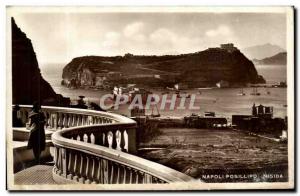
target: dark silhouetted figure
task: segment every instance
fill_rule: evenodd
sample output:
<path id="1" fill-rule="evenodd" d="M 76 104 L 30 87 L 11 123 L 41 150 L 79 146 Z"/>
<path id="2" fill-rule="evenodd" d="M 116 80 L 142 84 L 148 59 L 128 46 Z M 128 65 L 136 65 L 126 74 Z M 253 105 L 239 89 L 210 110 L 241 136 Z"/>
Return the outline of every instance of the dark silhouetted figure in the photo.
<path id="1" fill-rule="evenodd" d="M 32 110 L 29 114 L 30 124 L 30 135 L 28 143 L 28 149 L 33 149 L 34 156 L 37 163 L 40 163 L 40 155 L 43 150 L 45 150 L 45 132 L 44 128 L 45 122 L 45 117 L 43 113 L 41 112 L 40 111 L 40 106 L 38 103 L 34 103 Z"/>
<path id="2" fill-rule="evenodd" d="M 252 114 L 253 116 L 257 116 L 257 109 L 255 105 L 255 102 L 252 107 Z"/>

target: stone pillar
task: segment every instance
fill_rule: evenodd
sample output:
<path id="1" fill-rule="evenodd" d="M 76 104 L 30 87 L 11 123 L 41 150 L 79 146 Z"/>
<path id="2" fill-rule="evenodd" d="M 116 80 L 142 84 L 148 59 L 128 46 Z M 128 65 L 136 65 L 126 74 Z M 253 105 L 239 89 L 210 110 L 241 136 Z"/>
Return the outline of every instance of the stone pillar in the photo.
<path id="1" fill-rule="evenodd" d="M 137 152 L 137 144 L 136 139 L 137 141 L 136 134 L 136 128 L 130 128 L 132 129 L 128 129 L 126 130 L 128 135 L 128 152 L 131 154 L 136 154 Z"/>

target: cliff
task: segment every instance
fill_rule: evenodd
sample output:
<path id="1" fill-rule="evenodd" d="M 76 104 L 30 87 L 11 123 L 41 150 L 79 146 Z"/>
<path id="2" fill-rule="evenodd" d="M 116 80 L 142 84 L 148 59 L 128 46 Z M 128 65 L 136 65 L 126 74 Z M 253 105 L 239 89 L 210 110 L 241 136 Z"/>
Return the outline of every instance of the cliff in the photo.
<path id="1" fill-rule="evenodd" d="M 27 38 L 26 34 L 22 32 L 20 28 L 16 25 L 15 21 L 12 17 L 11 21 L 12 45 L 12 88 L 13 104 L 33 104 L 33 102 L 38 102 L 44 105 L 68 105 L 69 100 L 61 95 L 56 94 L 48 82 L 44 80 L 40 72 L 36 56 L 30 39 Z"/>
<path id="2" fill-rule="evenodd" d="M 106 84 L 110 85 L 119 84 L 138 84 L 148 86 L 158 86 L 163 87 L 172 85 L 179 83 L 189 87 L 200 87 L 215 86 L 216 83 L 223 80 L 229 82 L 230 86 L 240 86 L 249 83 L 264 83 L 265 81 L 262 76 L 259 76 L 252 62 L 245 57 L 239 50 L 229 51 L 219 48 L 211 48 L 200 52 L 178 55 L 152 56 L 138 56 L 130 54 L 123 56 L 110 57 L 92 56 L 87 56 L 75 58 L 63 68 L 63 84 L 79 87 L 88 86 L 94 86 L 98 84 Z"/>
<path id="3" fill-rule="evenodd" d="M 253 62 L 258 65 L 286 65 L 287 63 L 287 54 L 286 52 L 282 52 L 280 53 L 279 53 L 273 56 L 259 60 L 254 59 Z"/>

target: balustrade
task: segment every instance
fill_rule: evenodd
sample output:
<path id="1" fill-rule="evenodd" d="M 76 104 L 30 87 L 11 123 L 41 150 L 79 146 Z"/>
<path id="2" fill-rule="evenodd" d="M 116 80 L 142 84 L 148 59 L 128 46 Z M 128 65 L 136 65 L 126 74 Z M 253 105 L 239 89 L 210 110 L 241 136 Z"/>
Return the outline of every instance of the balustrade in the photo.
<path id="1" fill-rule="evenodd" d="M 50 129 L 55 130 L 59 129 L 72 127 L 89 125 L 98 124 L 107 124 L 115 122 L 113 121 L 115 120 L 108 116 L 110 115 L 102 115 L 106 113 L 104 112 L 94 111 L 88 110 L 69 108 L 52 107 L 48 106 L 43 106 L 40 111 L 44 113 L 46 123 L 45 124 L 45 129 Z M 32 108 L 32 106 L 22 105 L 20 107 L 20 111 L 21 119 L 24 125 L 29 122 L 28 121 L 28 116 Z"/>
<path id="2" fill-rule="evenodd" d="M 41 111 L 44 113 L 46 119 L 45 128 L 55 130 L 52 136 L 54 165 L 53 174 L 54 179 L 68 183 L 99 184 L 136 184 L 159 183 L 167 183 L 181 181 L 181 182 L 194 180 L 194 179 L 180 172 L 156 163 L 146 160 L 134 155 L 136 152 L 136 122 L 123 116 L 111 113 L 69 108 L 49 107 L 42 107 Z M 28 115 L 31 110 L 31 106 L 21 106 L 21 119 L 25 124 L 28 119 Z"/>

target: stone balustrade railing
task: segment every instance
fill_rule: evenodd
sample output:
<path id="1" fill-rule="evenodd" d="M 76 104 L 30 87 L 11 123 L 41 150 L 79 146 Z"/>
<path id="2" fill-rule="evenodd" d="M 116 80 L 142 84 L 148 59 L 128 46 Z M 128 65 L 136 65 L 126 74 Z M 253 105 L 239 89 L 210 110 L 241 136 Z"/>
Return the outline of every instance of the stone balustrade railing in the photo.
<path id="1" fill-rule="evenodd" d="M 126 117 L 112 113 L 78 109 L 53 107 L 42 107 L 42 112 L 44 112 L 48 121 L 47 127 L 55 130 L 52 136 L 54 162 L 53 177 L 55 181 L 62 183 L 106 184 L 131 184 L 154 183 L 165 183 L 190 181 L 194 179 L 182 173 L 162 165 L 144 159 L 134 155 L 136 152 L 136 122 Z M 21 106 L 22 116 L 30 111 L 31 106 Z"/>
<path id="2" fill-rule="evenodd" d="M 54 157 L 55 161 L 54 177 L 56 181 L 68 183 L 101 184 L 135 184 L 158 183 L 180 182 L 193 180 L 194 179 L 182 173 L 167 167 L 128 153 L 126 148 L 128 145 L 126 140 L 131 141 L 132 129 L 125 123 L 116 123 L 108 125 L 97 125 L 64 129 L 56 132 L 52 136 L 52 141 L 55 147 Z M 128 150 L 130 153 L 130 144 Z"/>
<path id="3" fill-rule="evenodd" d="M 89 110 L 85 110 L 72 108 L 54 107 L 48 106 L 44 106 L 40 109 L 44 114 L 46 118 L 46 122 L 45 127 L 47 129 L 51 129 L 55 130 L 63 128 L 82 126 L 87 125 L 112 123 L 117 120 L 121 120 L 122 116 L 118 115 L 110 114 L 106 112 L 102 112 Z M 21 119 L 24 125 L 28 122 L 28 116 L 31 110 L 32 110 L 32 106 L 28 105 L 20 105 L 20 113 Z"/>

